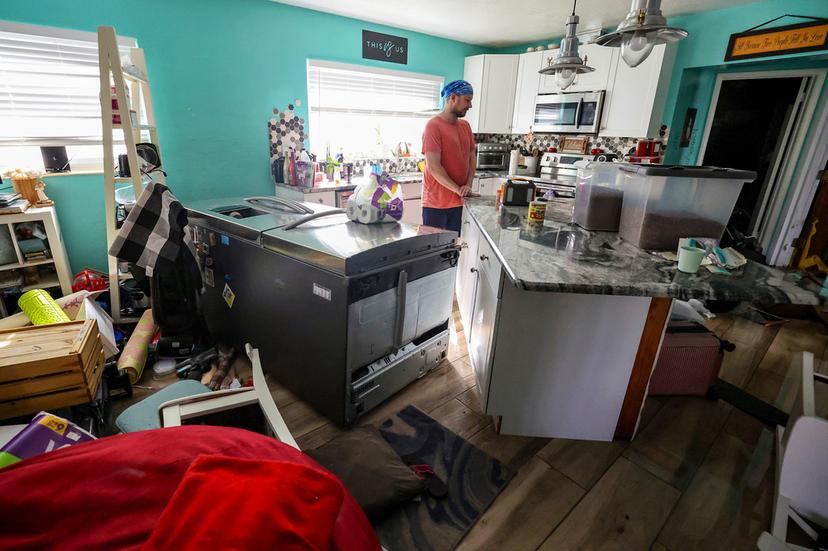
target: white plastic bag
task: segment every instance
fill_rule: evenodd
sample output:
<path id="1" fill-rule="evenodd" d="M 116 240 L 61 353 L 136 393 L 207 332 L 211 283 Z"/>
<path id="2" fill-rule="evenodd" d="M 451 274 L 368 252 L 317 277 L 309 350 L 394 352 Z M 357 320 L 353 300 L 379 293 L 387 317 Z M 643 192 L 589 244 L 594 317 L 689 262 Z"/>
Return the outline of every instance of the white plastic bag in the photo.
<path id="1" fill-rule="evenodd" d="M 347 215 L 350 220 L 365 224 L 393 222 L 400 222 L 403 212 L 403 201 L 402 186 L 385 173 L 381 174 L 371 173 L 367 179 L 357 185 L 347 204 Z"/>

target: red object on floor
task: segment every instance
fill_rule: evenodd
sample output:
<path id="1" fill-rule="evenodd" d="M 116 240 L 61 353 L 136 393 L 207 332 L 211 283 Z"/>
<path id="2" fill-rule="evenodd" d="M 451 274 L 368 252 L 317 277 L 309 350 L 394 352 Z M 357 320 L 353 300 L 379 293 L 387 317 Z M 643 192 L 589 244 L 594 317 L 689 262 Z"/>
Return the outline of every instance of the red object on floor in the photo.
<path id="1" fill-rule="evenodd" d="M 89 292 L 103 290 L 108 289 L 108 276 L 102 272 L 90 269 L 85 269 L 74 276 L 72 286 L 72 291 L 77 292 L 82 290 L 91 291 Z"/>
<path id="2" fill-rule="evenodd" d="M 313 512 L 313 541 L 330 535 L 329 550 L 380 550 L 380 546 L 363 511 L 341 485 L 341 502 L 337 506 L 338 492 L 330 485 L 338 480 L 303 453 L 272 438 L 239 429 L 203 426 L 185 426 L 138 432 L 104 438 L 37 456 L 0 470 L 0 549 L 139 549 L 148 541 L 156 528 L 160 531 L 151 539 L 150 548 L 156 548 L 178 516 L 197 523 L 193 527 L 177 524 L 182 541 L 204 529 L 225 530 L 237 538 L 247 530 L 247 541 L 273 542 L 261 535 L 261 522 L 270 520 L 274 527 L 290 519 L 291 527 L 282 524 L 284 534 L 301 528 Z M 181 496 L 193 492 L 207 498 L 210 489 L 199 488 L 205 472 L 221 472 L 228 501 L 224 504 L 216 497 L 194 501 L 189 508 L 181 506 Z M 261 488 L 250 502 L 257 504 L 252 520 L 248 508 L 238 509 L 239 497 L 225 488 L 232 480 L 244 479 L 248 472 Z M 321 505 L 309 512 L 297 508 L 309 495 L 294 493 L 298 484 L 309 485 L 320 495 Z M 299 478 L 285 482 L 284 490 L 274 491 L 275 479 L 264 485 L 263 480 L 278 473 Z M 323 547 L 306 547 L 298 536 L 290 549 L 327 549 Z M 247 466 L 245 472 L 234 472 L 239 460 Z M 213 522 L 213 510 L 223 511 L 220 521 Z M 232 514 L 226 505 L 234 503 L 239 514 Z"/>

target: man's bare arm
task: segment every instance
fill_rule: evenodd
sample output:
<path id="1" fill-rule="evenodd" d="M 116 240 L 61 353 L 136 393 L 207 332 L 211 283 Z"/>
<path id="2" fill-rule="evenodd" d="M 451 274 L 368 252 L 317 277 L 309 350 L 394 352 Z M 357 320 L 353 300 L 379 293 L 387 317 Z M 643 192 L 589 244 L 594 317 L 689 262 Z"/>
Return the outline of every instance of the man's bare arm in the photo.
<path id="1" fill-rule="evenodd" d="M 449 177 L 441 163 L 441 154 L 436 152 L 428 152 L 426 155 L 426 162 L 429 170 L 439 184 L 462 197 L 469 194 L 471 188 L 467 185 L 459 185 Z"/>
<path id="2" fill-rule="evenodd" d="M 469 156 L 469 169 L 468 176 L 466 184 L 471 190 L 472 183 L 475 176 L 476 166 L 476 154 L 473 150 Z"/>

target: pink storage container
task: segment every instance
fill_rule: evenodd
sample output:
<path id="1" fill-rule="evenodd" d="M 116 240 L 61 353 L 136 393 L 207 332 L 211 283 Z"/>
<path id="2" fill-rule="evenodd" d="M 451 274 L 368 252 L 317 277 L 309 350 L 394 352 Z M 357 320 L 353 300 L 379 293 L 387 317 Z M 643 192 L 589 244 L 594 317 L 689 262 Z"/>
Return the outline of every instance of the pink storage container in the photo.
<path id="1" fill-rule="evenodd" d="M 722 343 L 717 337 L 703 326 L 690 322 L 670 322 L 665 335 L 657 363 L 651 376 L 648 393 L 652 395 L 692 395 L 705 396 L 708 390 L 718 377 L 723 358 Z"/>

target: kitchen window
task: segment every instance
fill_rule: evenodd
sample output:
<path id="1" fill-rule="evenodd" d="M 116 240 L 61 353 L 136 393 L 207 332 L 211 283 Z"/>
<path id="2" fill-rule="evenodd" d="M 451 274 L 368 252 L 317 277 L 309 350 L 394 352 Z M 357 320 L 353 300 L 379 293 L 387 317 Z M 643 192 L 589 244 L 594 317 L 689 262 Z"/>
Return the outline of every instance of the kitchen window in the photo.
<path id="1" fill-rule="evenodd" d="M 0 121 L 0 172 L 14 168 L 43 169 L 40 146 L 66 146 L 71 169 L 75 171 L 86 170 L 102 170 L 102 139 L 97 34 L 49 27 L 0 22 Z M 134 38 L 118 37 L 122 56 L 128 56 L 129 48 L 137 46 Z M 123 146 L 123 136 L 119 129 L 115 134 L 116 144 Z"/>
<path id="2" fill-rule="evenodd" d="M 342 151 L 348 158 L 386 158 L 394 155 L 402 144 L 411 144 L 411 154 L 420 154 L 423 129 L 427 121 L 439 106 L 443 77 L 368 67 L 310 60 L 307 65 L 309 109 L 309 138 L 311 151 L 322 159 L 328 149 L 332 155 Z"/>

